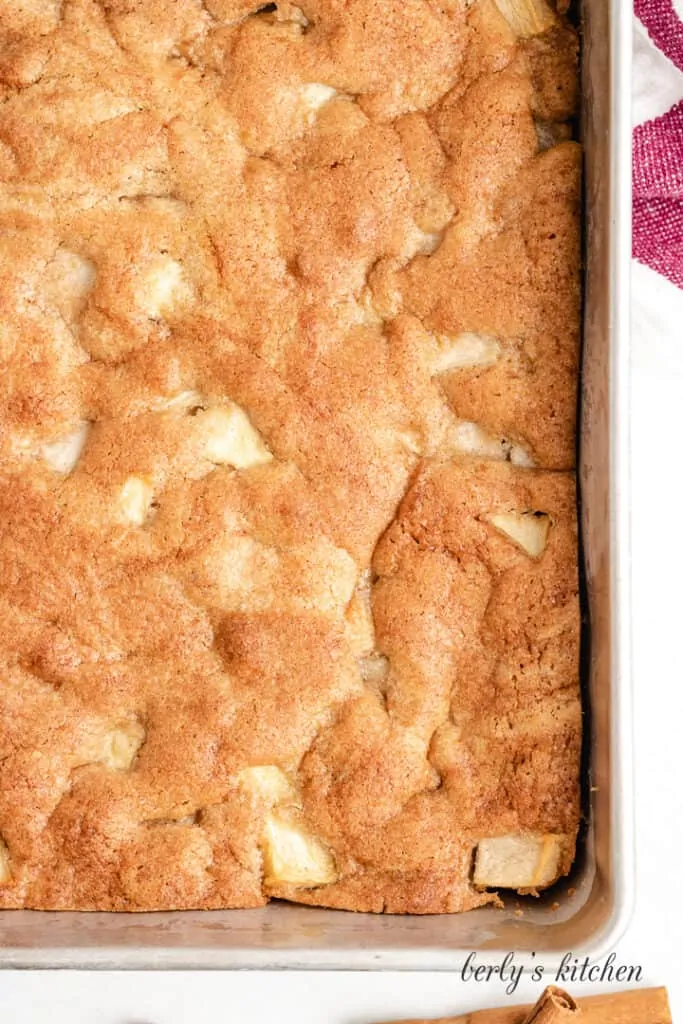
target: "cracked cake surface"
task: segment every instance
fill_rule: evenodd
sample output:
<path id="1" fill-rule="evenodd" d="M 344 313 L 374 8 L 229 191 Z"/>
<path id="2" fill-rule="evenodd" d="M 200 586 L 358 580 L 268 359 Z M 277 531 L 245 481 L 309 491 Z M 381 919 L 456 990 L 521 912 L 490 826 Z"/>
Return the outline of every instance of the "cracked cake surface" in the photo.
<path id="1" fill-rule="evenodd" d="M 579 353 L 579 147 L 571 138 L 577 99 L 577 38 L 562 12 L 540 0 L 306 0 L 265 4 L 244 0 L 0 0 L 0 750 L 0 908 L 127 910 L 256 907 L 274 898 L 347 909 L 395 913 L 457 912 L 550 885 L 571 868 L 579 819 L 580 704 L 574 416 Z"/>

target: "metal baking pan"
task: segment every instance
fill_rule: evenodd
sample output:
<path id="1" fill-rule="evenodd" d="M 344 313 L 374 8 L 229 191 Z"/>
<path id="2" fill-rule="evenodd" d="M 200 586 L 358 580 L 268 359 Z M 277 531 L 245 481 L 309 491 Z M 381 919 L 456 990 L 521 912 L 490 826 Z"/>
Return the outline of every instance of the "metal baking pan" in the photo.
<path id="1" fill-rule="evenodd" d="M 275 903 L 259 910 L 137 914 L 83 914 L 18 911 L 0 912 L 0 966 L 46 968 L 285 968 L 458 970 L 468 953 L 476 950 L 484 962 L 497 963 L 507 951 L 516 951 L 518 964 L 533 950 L 551 967 L 565 952 L 598 957 L 614 945 L 629 918 L 633 883 L 633 807 L 630 681 L 628 465 L 628 376 L 629 372 L 628 293 L 630 251 L 630 6 L 618 0 L 583 0 L 583 131 L 586 162 L 586 245 L 585 338 L 582 381 L 580 464 L 585 593 L 589 622 L 584 669 L 586 707 L 588 711 L 586 754 L 586 824 L 572 876 L 541 899 L 508 899 L 507 910 L 485 908 L 461 915 L 414 917 L 364 915 Z"/>

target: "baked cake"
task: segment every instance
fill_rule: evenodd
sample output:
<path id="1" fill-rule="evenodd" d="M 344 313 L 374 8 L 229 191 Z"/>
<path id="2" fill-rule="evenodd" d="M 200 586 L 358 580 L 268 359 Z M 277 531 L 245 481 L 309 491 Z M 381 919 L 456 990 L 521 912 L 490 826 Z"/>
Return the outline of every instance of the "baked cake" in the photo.
<path id="1" fill-rule="evenodd" d="M 252 0 L 0 0 L 0 517 L 0 837 L 0 906 L 114 910 L 255 907 L 274 897 L 355 911 L 450 913 L 500 900 L 500 891 L 537 892 L 570 870 L 579 818 L 579 703 L 575 419 L 579 334 L 579 145 L 570 139 L 577 98 L 577 39 L 564 11 L 541 0 L 307 0 L 261 4 Z"/>

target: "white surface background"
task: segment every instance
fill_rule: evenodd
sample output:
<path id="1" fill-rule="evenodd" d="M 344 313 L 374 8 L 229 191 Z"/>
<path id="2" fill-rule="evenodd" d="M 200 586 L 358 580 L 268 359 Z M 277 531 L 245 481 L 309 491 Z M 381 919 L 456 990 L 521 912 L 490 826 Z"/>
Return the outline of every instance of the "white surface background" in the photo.
<path id="1" fill-rule="evenodd" d="M 681 616 L 683 474 L 678 449 L 683 433 L 683 293 L 645 268 L 634 265 L 632 436 L 635 726 L 637 842 L 636 912 L 616 951 L 619 963 L 642 965 L 644 983 L 669 986 L 674 1019 L 683 1019 L 683 830 L 680 792 L 683 737 L 679 726 L 683 707 L 683 622 Z M 362 1024 L 399 1018 L 452 1014 L 508 1001 L 502 983 L 468 984 L 449 974 L 274 973 L 270 972 L 161 973 L 7 972 L 0 974 L 0 1024 L 209 1024 L 238 1021 L 242 1024 Z M 683 80 L 654 53 L 641 33 L 636 33 L 635 121 L 665 110 L 683 94 Z M 541 987 L 522 980 L 513 1001 L 535 1000 Z M 572 985 L 573 992 L 606 990 L 606 985 Z"/>

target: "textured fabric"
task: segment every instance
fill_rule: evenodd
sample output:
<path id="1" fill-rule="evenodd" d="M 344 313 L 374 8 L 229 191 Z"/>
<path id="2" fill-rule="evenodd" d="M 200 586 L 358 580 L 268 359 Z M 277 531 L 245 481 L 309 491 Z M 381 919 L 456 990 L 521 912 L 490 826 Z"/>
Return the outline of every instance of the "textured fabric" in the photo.
<path id="1" fill-rule="evenodd" d="M 674 6 L 672 0 L 635 0 L 634 8 L 636 13 L 646 28 L 651 38 L 655 44 L 679 69 L 683 70 L 683 25 Z"/>
<path id="2" fill-rule="evenodd" d="M 635 90 L 636 108 L 645 119 L 634 128 L 633 149 L 633 256 L 683 289 L 683 73 L 683 24 L 672 0 L 635 0 L 635 13 L 648 33 L 652 50 L 636 37 Z M 664 95 L 669 100 L 678 96 L 678 102 L 663 112 L 659 111 Z"/>

